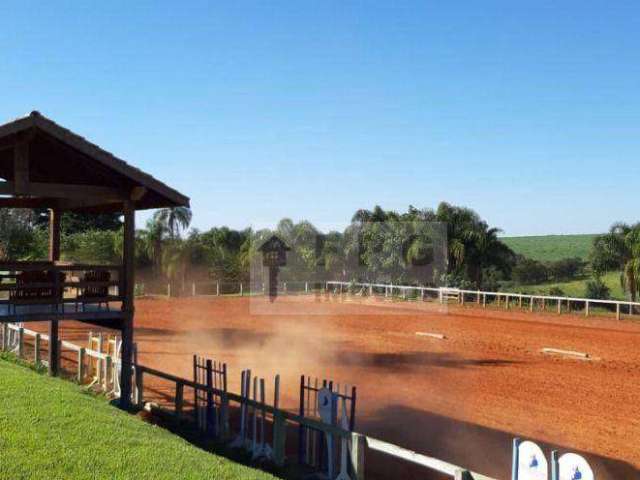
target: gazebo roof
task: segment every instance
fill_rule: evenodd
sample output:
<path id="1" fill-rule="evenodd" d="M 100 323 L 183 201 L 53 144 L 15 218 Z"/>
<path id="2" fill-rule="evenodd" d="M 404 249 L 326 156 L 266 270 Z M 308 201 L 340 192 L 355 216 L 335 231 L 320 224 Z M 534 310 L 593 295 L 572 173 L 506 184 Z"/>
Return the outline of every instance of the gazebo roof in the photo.
<path id="1" fill-rule="evenodd" d="M 0 181 L 0 207 L 22 207 L 27 208 L 50 207 L 76 211 L 108 212 L 121 210 L 124 201 L 132 201 L 135 210 L 184 206 L 189 206 L 189 198 L 82 137 L 59 125 L 38 112 L 34 111 L 28 115 L 0 126 L 0 178 L 6 181 Z"/>

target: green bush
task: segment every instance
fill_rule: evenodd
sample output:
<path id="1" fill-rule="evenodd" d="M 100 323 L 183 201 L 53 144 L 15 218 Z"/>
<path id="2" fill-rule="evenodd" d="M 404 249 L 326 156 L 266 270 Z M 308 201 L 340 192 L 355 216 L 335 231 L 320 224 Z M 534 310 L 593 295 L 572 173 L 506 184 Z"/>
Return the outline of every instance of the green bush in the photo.
<path id="1" fill-rule="evenodd" d="M 610 298 L 611 293 L 609 288 L 602 280 L 598 277 L 587 282 L 585 290 L 585 297 L 595 299 L 602 299 L 606 300 Z"/>
<path id="2" fill-rule="evenodd" d="M 566 296 L 565 292 L 559 287 L 555 286 L 551 288 L 550 287 L 549 294 L 551 296 L 561 297 Z"/>
<path id="3" fill-rule="evenodd" d="M 548 277 L 547 269 L 545 265 L 535 260 L 523 257 L 519 257 L 516 264 L 512 270 L 512 280 L 519 284 L 538 284 L 547 281 Z"/>

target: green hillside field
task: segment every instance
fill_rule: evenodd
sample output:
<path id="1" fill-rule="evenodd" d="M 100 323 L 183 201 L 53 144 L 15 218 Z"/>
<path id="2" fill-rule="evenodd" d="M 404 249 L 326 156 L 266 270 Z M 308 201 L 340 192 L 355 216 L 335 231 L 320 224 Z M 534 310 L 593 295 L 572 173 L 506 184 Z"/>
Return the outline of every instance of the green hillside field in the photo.
<path id="1" fill-rule="evenodd" d="M 585 296 L 586 284 L 591 278 L 583 278 L 565 282 L 556 282 L 533 285 L 525 285 L 516 287 L 512 290 L 522 293 L 543 295 L 548 294 L 550 289 L 554 287 L 559 287 L 564 292 L 565 296 L 581 298 Z M 624 301 L 628 299 L 621 286 L 620 279 L 620 272 L 610 272 L 602 276 L 603 282 L 609 287 L 610 291 L 611 299 Z"/>
<path id="2" fill-rule="evenodd" d="M 587 260 L 593 240 L 598 234 L 578 234 L 576 235 L 556 235 L 534 236 L 510 237 L 501 237 L 501 240 L 515 252 L 538 261 L 546 262 L 559 260 L 564 258 L 577 257 Z"/>
<path id="3" fill-rule="evenodd" d="M 137 416 L 122 411 L 110 405 L 105 399 L 86 392 L 79 386 L 70 382 L 44 376 L 26 367 L 0 357 L 0 478 L 6 479 L 138 479 L 142 480 L 171 479 L 266 480 L 275 477 L 197 448 L 174 434 L 145 422 Z"/>

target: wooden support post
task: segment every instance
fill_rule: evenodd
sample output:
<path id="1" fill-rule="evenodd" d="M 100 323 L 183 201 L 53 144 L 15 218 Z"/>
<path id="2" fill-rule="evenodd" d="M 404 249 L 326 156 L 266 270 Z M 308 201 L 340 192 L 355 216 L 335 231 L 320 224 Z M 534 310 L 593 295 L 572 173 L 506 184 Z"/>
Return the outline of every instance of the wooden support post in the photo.
<path id="1" fill-rule="evenodd" d="M 59 347 L 58 324 L 58 320 L 53 320 L 49 322 L 49 329 L 48 334 L 49 338 L 48 345 L 48 374 L 51 376 L 58 376 L 59 370 L 58 371 L 59 361 Z"/>
<path id="2" fill-rule="evenodd" d="M 56 262 L 60 260 L 61 230 L 60 226 L 61 216 L 61 212 L 56 209 L 50 209 L 49 214 L 49 262 Z M 57 376 L 59 373 L 59 359 L 60 351 L 59 347 L 58 320 L 51 320 L 49 324 L 48 372 L 50 376 Z"/>
<path id="3" fill-rule="evenodd" d="M 167 285 L 167 297 L 171 297 L 171 284 L 170 281 Z"/>
<path id="4" fill-rule="evenodd" d="M 351 449 L 350 447 L 351 464 L 354 480 L 364 480 L 365 476 L 365 460 L 366 438 L 365 436 L 356 432 L 352 432 L 351 437 Z"/>
<path id="5" fill-rule="evenodd" d="M 40 363 L 40 350 L 41 336 L 38 332 L 35 336 L 34 345 L 34 363 L 37 367 Z"/>
<path id="6" fill-rule="evenodd" d="M 18 329 L 18 347 L 17 354 L 19 358 L 22 358 L 24 353 L 24 327 L 23 329 L 22 327 Z"/>
<path id="7" fill-rule="evenodd" d="M 77 383 L 82 384 L 84 380 L 84 373 L 85 371 L 84 366 L 85 348 L 80 348 L 78 351 L 78 356 L 77 360 L 78 364 L 77 371 Z"/>
<path id="8" fill-rule="evenodd" d="M 216 296 L 219 296 L 220 294 L 220 283 L 218 280 L 216 283 Z"/>
<path id="9" fill-rule="evenodd" d="M 134 297 L 135 276 L 134 271 L 135 249 L 135 213 L 132 201 L 128 201 L 123 204 L 124 221 L 123 254 L 124 291 L 122 309 L 125 314 L 121 322 L 121 370 L 120 387 L 121 391 L 120 408 L 129 409 L 131 405 L 132 367 L 133 341 Z"/>
<path id="10" fill-rule="evenodd" d="M 194 281 L 192 284 L 192 296 L 196 297 L 196 284 Z"/>

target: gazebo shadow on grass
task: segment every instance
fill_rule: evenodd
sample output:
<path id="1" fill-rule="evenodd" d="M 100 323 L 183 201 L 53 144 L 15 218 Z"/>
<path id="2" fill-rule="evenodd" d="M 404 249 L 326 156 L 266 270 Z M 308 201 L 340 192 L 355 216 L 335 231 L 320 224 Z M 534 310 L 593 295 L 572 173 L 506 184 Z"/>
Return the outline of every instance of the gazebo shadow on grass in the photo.
<path id="1" fill-rule="evenodd" d="M 490 428 L 425 411 L 398 405 L 384 408 L 378 411 L 374 418 L 361 417 L 357 428 L 360 432 L 439 459 L 500 479 L 511 478 L 512 444 L 513 439 L 517 434 Z M 367 450 L 366 473 L 367 478 L 377 480 L 393 478 L 401 479 L 437 479 L 446 478 L 425 468 Z M 591 465 L 598 480 L 616 480 L 640 478 L 640 471 L 628 462 L 570 448 L 570 445 L 555 445 L 529 437 L 523 438 L 538 443 L 549 458 L 551 450 L 571 451 L 585 456 Z"/>

